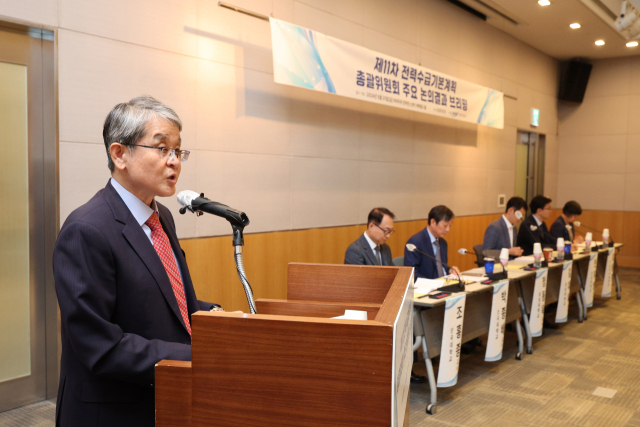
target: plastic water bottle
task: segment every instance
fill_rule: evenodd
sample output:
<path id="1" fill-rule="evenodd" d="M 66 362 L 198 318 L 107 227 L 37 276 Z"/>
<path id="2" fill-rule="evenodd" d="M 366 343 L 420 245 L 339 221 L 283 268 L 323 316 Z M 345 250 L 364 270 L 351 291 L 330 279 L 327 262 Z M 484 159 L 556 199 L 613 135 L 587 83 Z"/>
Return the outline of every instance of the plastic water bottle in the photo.
<path id="1" fill-rule="evenodd" d="M 533 253 L 534 259 L 534 265 L 533 265 L 535 269 L 541 268 L 542 264 L 542 252 L 540 243 L 534 243 Z"/>
<path id="2" fill-rule="evenodd" d="M 509 249 L 505 248 L 502 248 L 501 251 L 499 258 L 503 268 L 503 272 L 507 272 L 507 268 L 509 257 Z"/>
<path id="3" fill-rule="evenodd" d="M 585 252 L 589 253 L 590 251 L 591 253 L 592 234 L 591 232 L 587 232 L 585 236 Z"/>
<path id="4" fill-rule="evenodd" d="M 603 247 L 609 247 L 609 229 L 605 228 L 602 233 L 603 243 Z"/>
<path id="5" fill-rule="evenodd" d="M 565 249 L 564 239 L 562 238 L 558 238 L 557 241 L 557 262 L 562 262 L 564 261 Z"/>

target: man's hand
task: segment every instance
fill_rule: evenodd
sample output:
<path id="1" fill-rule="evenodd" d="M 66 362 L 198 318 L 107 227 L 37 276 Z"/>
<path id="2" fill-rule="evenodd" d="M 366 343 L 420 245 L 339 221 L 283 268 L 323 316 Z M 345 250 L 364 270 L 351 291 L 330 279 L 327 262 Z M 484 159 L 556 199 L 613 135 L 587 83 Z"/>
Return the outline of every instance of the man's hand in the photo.
<path id="1" fill-rule="evenodd" d="M 509 249 L 509 254 L 510 256 L 519 257 L 522 255 L 523 251 L 523 249 L 519 247 L 513 247 Z"/>
<path id="2" fill-rule="evenodd" d="M 576 236 L 574 239 L 574 243 L 584 243 L 584 241 L 585 241 L 583 236 Z"/>
<path id="3" fill-rule="evenodd" d="M 450 272 L 448 273 L 453 275 L 454 273 L 458 276 L 460 275 L 460 271 L 456 266 L 452 266 L 449 271 Z"/>

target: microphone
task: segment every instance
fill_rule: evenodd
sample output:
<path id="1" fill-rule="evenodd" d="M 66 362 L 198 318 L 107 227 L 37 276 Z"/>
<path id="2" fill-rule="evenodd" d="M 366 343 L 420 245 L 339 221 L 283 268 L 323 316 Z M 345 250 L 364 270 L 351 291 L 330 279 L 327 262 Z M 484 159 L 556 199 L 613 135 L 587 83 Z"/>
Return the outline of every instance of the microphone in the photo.
<path id="1" fill-rule="evenodd" d="M 437 288 L 443 291 L 454 292 L 458 292 L 465 291 L 465 284 L 461 279 L 457 271 L 452 269 L 441 261 L 438 260 L 434 257 L 426 253 L 421 251 L 413 244 L 407 243 L 405 248 L 411 252 L 417 252 L 424 255 L 440 264 L 449 270 L 454 272 L 458 278 L 458 282 L 454 284 Z"/>
<path id="2" fill-rule="evenodd" d="M 182 207 L 179 213 L 184 214 L 188 210 L 198 214 L 204 212 L 224 218 L 232 224 L 240 227 L 244 227 L 250 224 L 249 219 L 245 213 L 236 209 L 230 207 L 221 203 L 215 202 L 205 198 L 203 193 L 199 194 L 193 191 L 185 190 L 178 193 L 177 198 L 178 202 Z"/>
<path id="3" fill-rule="evenodd" d="M 493 273 L 486 276 L 491 280 L 498 280 L 507 279 L 508 277 L 507 272 L 504 266 L 503 264 L 503 271 L 501 272 Z M 468 254 L 475 255 L 475 253 L 471 253 L 465 248 L 461 248 L 457 251 L 462 255 L 466 255 Z"/>
<path id="4" fill-rule="evenodd" d="M 205 198 L 203 193 L 199 194 L 193 191 L 185 190 L 177 194 L 177 201 L 183 207 L 178 211 L 183 215 L 188 210 L 199 216 L 204 212 L 226 219 L 232 225 L 233 234 L 234 258 L 239 279 L 244 289 L 250 311 L 253 315 L 257 313 L 252 289 L 249 283 L 244 269 L 243 254 L 242 246 L 244 245 L 243 233 L 244 227 L 250 223 L 248 218 L 245 213 L 221 203 L 215 202 Z"/>
<path id="5" fill-rule="evenodd" d="M 579 221 L 574 221 L 573 224 L 575 228 L 573 229 L 577 229 L 578 227 L 583 227 L 589 230 L 594 231 L 598 233 L 603 234 L 604 230 L 599 230 L 597 229 L 583 224 Z M 613 248 L 614 243 L 613 239 L 609 236 L 606 237 L 609 237 L 609 241 L 608 245 Z M 601 246 L 597 248 L 605 248 L 604 244 Z M 577 230 L 575 231 L 578 232 Z M 583 234 L 585 233 L 580 233 Z"/>

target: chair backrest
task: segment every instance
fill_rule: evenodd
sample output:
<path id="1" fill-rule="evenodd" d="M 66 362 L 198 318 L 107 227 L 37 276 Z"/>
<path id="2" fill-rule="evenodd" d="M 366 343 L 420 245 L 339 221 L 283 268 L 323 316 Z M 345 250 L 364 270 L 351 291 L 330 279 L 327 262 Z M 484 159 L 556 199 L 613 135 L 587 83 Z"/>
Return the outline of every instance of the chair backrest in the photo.
<path id="1" fill-rule="evenodd" d="M 393 259 L 392 262 L 394 266 L 404 266 L 404 256 L 398 256 Z"/>
<path id="2" fill-rule="evenodd" d="M 477 244 L 473 246 L 477 259 L 476 258 L 476 263 L 479 267 L 483 267 L 484 265 L 484 261 L 483 248 L 482 250 L 483 245 L 481 244 Z"/>

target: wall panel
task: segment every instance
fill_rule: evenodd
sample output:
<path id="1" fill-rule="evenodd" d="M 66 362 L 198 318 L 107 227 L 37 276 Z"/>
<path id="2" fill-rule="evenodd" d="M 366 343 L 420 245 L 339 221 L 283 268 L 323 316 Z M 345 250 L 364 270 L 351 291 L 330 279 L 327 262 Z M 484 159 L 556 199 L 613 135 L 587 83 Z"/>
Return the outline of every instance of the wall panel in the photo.
<path id="1" fill-rule="evenodd" d="M 251 234 L 245 235 L 245 268 L 256 298 L 286 298 L 287 266 L 288 262 L 301 262 L 343 264 L 345 249 L 365 231 L 365 225 L 359 225 Z M 233 249 L 230 236 L 180 240 L 186 254 L 191 274 L 199 299 L 222 304 L 228 310 L 248 310 L 243 290 L 236 273 L 233 258 Z M 640 267 L 640 213 L 615 211 L 585 211 L 580 218 L 582 224 L 598 229 L 609 228 L 614 241 L 626 244 L 617 258 L 620 266 Z M 456 217 L 447 236 L 449 263 L 463 270 L 476 267 L 473 245 L 482 243 L 486 227 L 502 214 L 481 215 Z M 412 235 L 426 227 L 427 220 L 395 221 L 395 232 L 387 241 L 394 257 L 404 256 L 404 245 Z M 554 209 L 547 223 L 549 227 L 560 214 L 561 209 Z M 465 247 L 472 255 L 459 255 L 457 250 Z M 594 239 L 600 240 L 602 235 L 593 231 Z M 577 230 L 581 234 L 589 230 L 583 227 Z"/>

